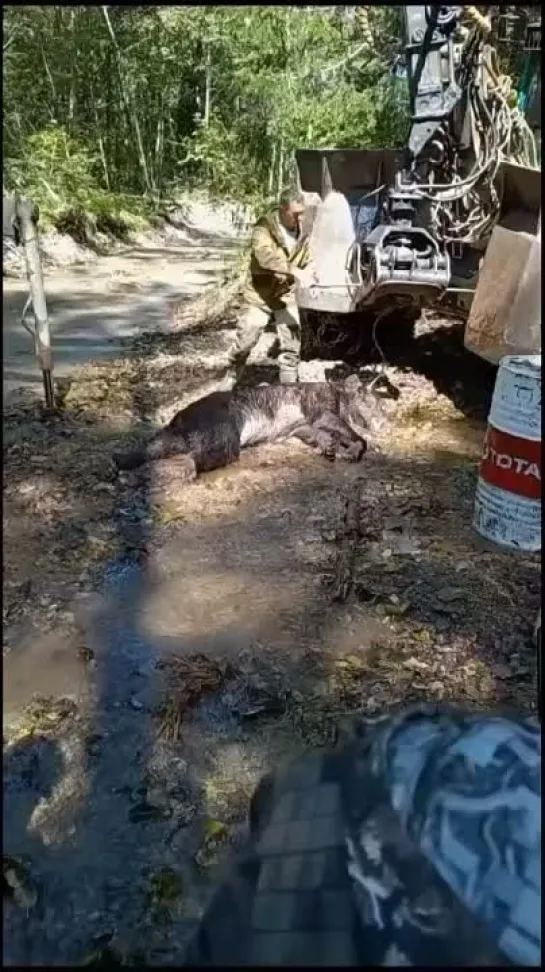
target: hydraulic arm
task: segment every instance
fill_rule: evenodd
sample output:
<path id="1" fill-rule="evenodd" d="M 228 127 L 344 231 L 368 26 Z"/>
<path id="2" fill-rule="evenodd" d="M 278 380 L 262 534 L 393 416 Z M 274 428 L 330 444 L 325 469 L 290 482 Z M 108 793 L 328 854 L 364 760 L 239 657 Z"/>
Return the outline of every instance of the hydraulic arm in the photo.
<path id="1" fill-rule="evenodd" d="M 513 90 L 510 78 L 501 72 L 494 43 L 502 14 L 488 7 L 486 16 L 475 7 L 423 5 L 403 7 L 407 80 L 411 118 L 405 151 L 297 152 L 301 188 L 321 194 L 322 202 L 316 214 L 316 273 L 314 279 L 299 289 L 301 307 L 345 313 L 384 301 L 431 305 L 448 294 L 452 302 L 468 309 L 475 289 L 480 263 L 493 230 L 505 208 L 540 211 L 540 178 L 535 138 L 524 114 L 535 95 L 539 69 L 540 23 L 529 24 L 525 44 L 529 60 L 520 96 Z M 363 37 L 370 33 L 367 8 L 360 8 Z M 320 249 L 329 245 L 329 255 L 320 272 Z"/>

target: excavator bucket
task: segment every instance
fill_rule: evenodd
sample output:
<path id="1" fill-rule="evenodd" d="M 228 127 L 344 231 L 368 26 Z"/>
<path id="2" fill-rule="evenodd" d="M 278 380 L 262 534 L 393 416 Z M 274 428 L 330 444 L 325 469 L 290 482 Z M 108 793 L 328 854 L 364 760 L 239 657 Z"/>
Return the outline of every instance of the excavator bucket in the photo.
<path id="1" fill-rule="evenodd" d="M 468 349 L 496 365 L 502 356 L 508 354 L 537 353 L 541 351 L 541 171 L 511 163 L 502 163 L 499 174 L 498 187 L 502 203 L 500 217 L 492 233 L 482 264 L 465 331 L 465 344 Z"/>
<path id="2" fill-rule="evenodd" d="M 327 150 L 305 149 L 296 151 L 296 162 L 300 186 L 303 191 L 318 194 L 323 200 L 330 190 L 338 191 L 355 200 L 382 185 L 393 185 L 396 172 L 400 169 L 402 162 L 401 153 L 395 150 L 345 150 L 331 149 Z"/>
<path id="3" fill-rule="evenodd" d="M 296 151 L 296 161 L 300 188 L 315 201 L 308 208 L 306 230 L 310 233 L 309 244 L 313 268 L 313 278 L 298 285 L 297 294 L 298 305 L 305 309 L 344 314 L 355 311 L 362 298 L 362 283 L 360 274 L 359 249 L 363 240 L 377 225 L 386 188 L 394 185 L 395 175 L 401 166 L 401 154 L 393 150 L 309 150 Z"/>

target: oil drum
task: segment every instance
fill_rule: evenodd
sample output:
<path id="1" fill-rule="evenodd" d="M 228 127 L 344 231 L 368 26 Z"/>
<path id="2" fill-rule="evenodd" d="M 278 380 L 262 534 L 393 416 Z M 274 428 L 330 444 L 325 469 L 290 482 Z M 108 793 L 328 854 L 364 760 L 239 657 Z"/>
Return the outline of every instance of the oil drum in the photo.
<path id="1" fill-rule="evenodd" d="M 541 551 L 541 355 L 504 356 L 500 362 L 490 411 L 477 484 L 474 514 L 474 527 L 481 536 L 507 549 L 534 552 Z"/>

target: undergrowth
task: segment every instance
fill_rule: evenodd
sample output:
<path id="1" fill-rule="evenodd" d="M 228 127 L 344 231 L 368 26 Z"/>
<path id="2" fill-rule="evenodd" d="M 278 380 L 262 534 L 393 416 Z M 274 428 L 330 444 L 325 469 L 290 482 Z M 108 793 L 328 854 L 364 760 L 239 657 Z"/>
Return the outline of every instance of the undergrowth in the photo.
<path id="1" fill-rule="evenodd" d="M 130 233 L 145 229 L 154 210 L 152 201 L 145 198 L 107 191 L 100 187 L 99 160 L 87 145 L 67 133 L 65 128 L 52 124 L 27 137 L 23 157 L 4 159 L 4 190 L 29 196 L 39 207 L 41 229 L 46 232 L 53 229 L 71 235 L 79 244 L 90 245 L 97 233 L 123 240 L 127 240 Z"/>
<path id="2" fill-rule="evenodd" d="M 71 236 L 81 245 L 96 248 L 101 235 L 129 243 L 131 234 L 144 231 L 152 225 L 157 214 L 164 207 L 166 200 L 153 200 L 144 196 L 130 195 L 106 190 L 101 186 L 102 178 L 100 159 L 87 144 L 71 135 L 61 126 L 51 123 L 42 130 L 32 133 L 25 141 L 25 151 L 21 157 L 4 159 L 4 192 L 23 194 L 31 198 L 38 206 L 41 232 L 57 231 Z M 179 186 L 172 184 L 168 189 L 172 200 L 187 197 L 187 185 Z M 210 203 L 227 201 L 219 197 L 193 191 L 188 194 L 193 197 L 203 195 Z M 256 194 L 252 208 L 264 208 L 264 197 Z"/>

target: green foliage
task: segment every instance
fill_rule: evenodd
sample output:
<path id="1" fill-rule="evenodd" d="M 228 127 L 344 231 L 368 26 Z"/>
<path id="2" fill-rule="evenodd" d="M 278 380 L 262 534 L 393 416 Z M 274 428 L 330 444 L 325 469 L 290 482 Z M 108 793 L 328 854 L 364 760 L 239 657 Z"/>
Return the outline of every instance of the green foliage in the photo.
<path id="1" fill-rule="evenodd" d="M 401 147 L 408 140 L 410 125 L 410 109 L 408 89 L 404 80 L 389 78 L 380 81 L 375 90 L 375 101 L 377 117 L 377 131 L 375 143 L 376 148 Z"/>
<path id="2" fill-rule="evenodd" d="M 188 152 L 179 164 L 180 171 L 186 174 L 191 184 L 196 187 L 206 185 L 213 194 L 226 198 L 244 200 L 251 199 L 260 189 L 259 170 L 252 171 L 252 164 L 255 169 L 255 160 L 236 125 L 229 126 L 214 113 L 211 117 L 207 126 L 200 125 L 193 135 L 183 142 Z"/>
<path id="3" fill-rule="evenodd" d="M 389 68 L 403 46 L 399 7 L 369 8 L 374 47 L 365 46 L 347 7 L 135 6 L 102 7 L 94 6 L 6 6 L 4 14 L 4 188 L 24 191 L 35 198 L 46 220 L 57 225 L 91 225 L 117 234 L 137 225 L 161 197 L 204 187 L 210 194 L 256 203 L 274 195 L 292 173 L 296 147 L 392 147 L 402 144 L 407 131 L 406 95 L 389 77 Z"/>
<path id="4" fill-rule="evenodd" d="M 97 231 L 121 237 L 126 237 L 129 231 L 136 232 L 144 229 L 148 220 L 152 215 L 152 205 L 150 201 L 139 197 L 133 197 L 101 191 L 97 193 L 90 194 L 88 201 L 88 211 L 94 216 Z"/>
<path id="5" fill-rule="evenodd" d="M 69 135 L 66 130 L 53 123 L 25 138 L 23 158 L 5 159 L 4 176 L 6 185 L 19 193 L 28 195 L 38 204 L 42 228 L 54 227 L 60 231 L 69 233 L 80 242 L 85 243 L 91 234 L 97 231 L 124 239 L 129 233 L 145 227 L 145 217 L 150 214 L 150 206 L 140 197 L 133 198 L 104 191 L 100 186 L 97 157 L 84 142 Z"/>
<path id="6" fill-rule="evenodd" d="M 20 193 L 29 195 L 39 206 L 42 221 L 48 224 L 55 224 L 57 218 L 69 200 L 73 206 L 84 206 L 90 192 L 98 192 L 99 186 L 94 174 L 96 161 L 89 147 L 68 135 L 67 130 L 52 123 L 40 131 L 28 135 L 23 141 L 21 156 L 4 159 L 4 176 L 6 185 Z"/>

